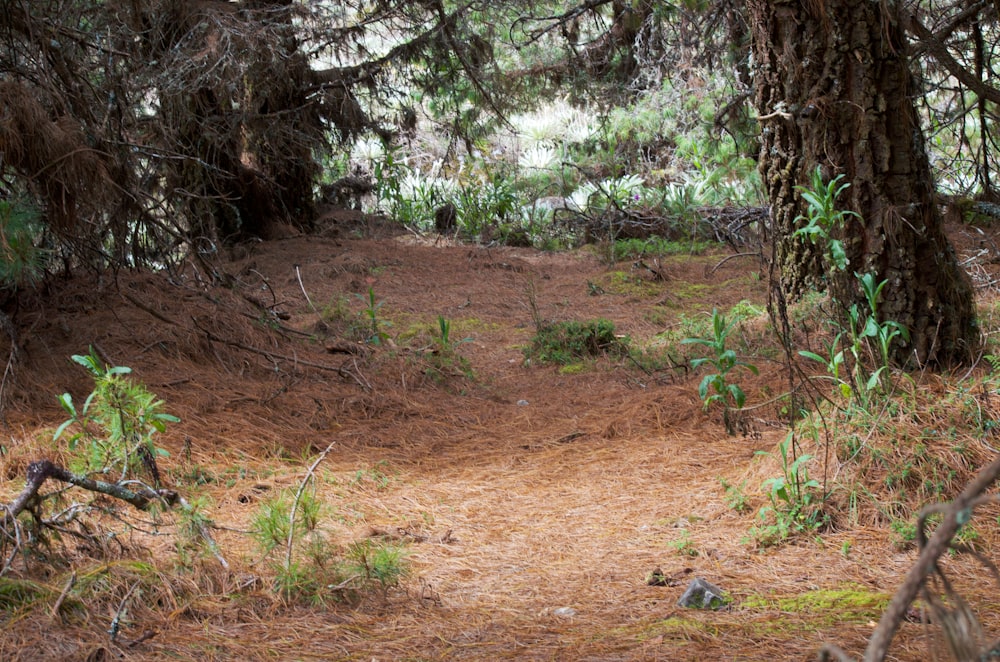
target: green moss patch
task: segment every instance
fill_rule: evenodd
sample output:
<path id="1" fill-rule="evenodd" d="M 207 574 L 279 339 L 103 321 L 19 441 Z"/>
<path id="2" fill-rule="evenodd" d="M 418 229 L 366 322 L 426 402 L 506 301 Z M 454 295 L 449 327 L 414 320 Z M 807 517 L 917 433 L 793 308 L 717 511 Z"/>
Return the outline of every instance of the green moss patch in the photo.
<path id="1" fill-rule="evenodd" d="M 879 618 L 888 605 L 891 598 L 889 594 L 871 591 L 861 586 L 851 585 L 834 589 L 822 589 L 789 596 L 766 596 L 758 594 L 749 596 L 739 601 L 740 608 L 752 610 L 774 610 L 789 613 L 820 616 L 824 624 L 851 622 L 865 622 Z"/>

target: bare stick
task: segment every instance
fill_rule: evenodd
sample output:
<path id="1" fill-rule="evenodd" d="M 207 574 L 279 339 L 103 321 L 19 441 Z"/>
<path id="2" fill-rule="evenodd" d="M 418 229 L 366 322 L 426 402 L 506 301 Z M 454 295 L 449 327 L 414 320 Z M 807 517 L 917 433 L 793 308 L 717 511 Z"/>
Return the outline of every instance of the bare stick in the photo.
<path id="1" fill-rule="evenodd" d="M 74 571 L 69 578 L 65 586 L 57 600 L 53 606 L 51 612 L 51 617 L 53 621 L 58 617 L 62 605 L 69 592 L 75 584 L 77 577 Z"/>
<path id="2" fill-rule="evenodd" d="M 743 253 L 737 253 L 724 258 L 708 271 L 709 275 L 713 273 L 729 260 L 741 257 L 761 257 L 761 252 L 745 252 Z"/>
<path id="3" fill-rule="evenodd" d="M 205 333 L 209 340 L 225 344 L 249 352 L 263 356 L 276 363 L 275 359 L 278 359 L 306 366 L 339 373 L 343 376 L 345 372 L 343 368 L 333 367 L 288 356 L 274 352 L 263 350 L 249 346 L 234 340 L 227 340 L 202 327 L 196 323 L 195 326 L 200 330 Z"/>
<path id="4" fill-rule="evenodd" d="M 295 523 L 295 517 L 301 497 L 308 482 L 311 478 L 316 468 L 325 458 L 332 449 L 336 442 L 332 440 L 330 443 L 308 469 L 298 488 L 292 507 L 289 518 L 289 530 L 286 545 L 286 555 L 285 566 L 286 570 L 290 567 L 292 559 L 293 542 Z"/>
<path id="5" fill-rule="evenodd" d="M 300 267 L 296 264 L 294 267 L 298 283 L 303 294 L 310 308 L 315 314 L 319 314 L 312 302 L 304 287 L 300 272 Z"/>
<path id="6" fill-rule="evenodd" d="M 216 543 L 206 522 L 200 518 L 195 519 L 199 533 L 205 542 L 211 552 L 225 570 L 229 570 L 230 566 L 226 560 L 222 555 L 218 544 Z M 178 494 L 178 504 L 190 514 L 193 510 L 188 502 Z"/>
<path id="7" fill-rule="evenodd" d="M 5 529 L 8 521 L 13 529 L 13 534 L 14 544 L 11 553 L 4 564 L 3 568 L 0 568 L 0 577 L 4 576 L 9 570 L 22 546 L 21 527 L 20 523 L 12 513 L 11 506 L 3 505 L 4 511 L 3 528 L 0 533 L 7 536 L 12 535 Z"/>
<path id="8" fill-rule="evenodd" d="M 133 583 L 126 594 L 122 599 L 110 625 L 108 632 L 113 643 L 116 642 L 118 636 L 120 625 L 120 620 L 126 604 L 128 600 L 140 582 L 138 580 Z"/>

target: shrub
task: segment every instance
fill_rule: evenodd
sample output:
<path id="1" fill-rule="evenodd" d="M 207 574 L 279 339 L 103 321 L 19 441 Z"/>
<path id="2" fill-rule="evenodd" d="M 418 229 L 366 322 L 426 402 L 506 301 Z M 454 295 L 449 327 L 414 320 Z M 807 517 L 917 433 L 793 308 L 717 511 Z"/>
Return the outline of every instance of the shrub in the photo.
<path id="1" fill-rule="evenodd" d="M 616 336 L 614 323 L 604 318 L 585 322 L 565 321 L 544 324 L 539 327 L 530 347 L 525 350 L 526 358 L 545 363 L 567 364 L 583 359 L 608 355 L 620 357 L 628 354 L 629 338 Z"/>

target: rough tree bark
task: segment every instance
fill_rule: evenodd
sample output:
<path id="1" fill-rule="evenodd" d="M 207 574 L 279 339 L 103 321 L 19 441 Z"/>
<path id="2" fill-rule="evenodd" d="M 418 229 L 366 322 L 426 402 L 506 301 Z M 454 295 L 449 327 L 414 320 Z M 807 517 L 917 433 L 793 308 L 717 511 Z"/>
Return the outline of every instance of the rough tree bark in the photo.
<path id="1" fill-rule="evenodd" d="M 913 364 L 943 366 L 967 361 L 979 342 L 972 287 L 944 234 L 941 214 L 934 201 L 934 184 L 915 107 L 911 100 L 913 87 L 899 2 L 888 0 L 746 0 L 753 38 L 756 102 L 762 128 L 760 169 L 771 203 L 777 268 L 787 292 L 795 297 L 809 287 L 826 284 L 845 309 L 856 302 L 866 310 L 854 274 L 875 273 L 879 281 L 887 280 L 878 314 L 907 326 L 911 342 L 896 346 L 895 358 Z M 810 174 L 819 164 L 827 180 L 841 173 L 851 185 L 838 200 L 839 206 L 857 212 L 862 218 L 849 220 L 841 235 L 850 261 L 848 269 L 825 283 L 820 252 L 793 235 L 805 207 L 794 186 L 808 184 Z"/>

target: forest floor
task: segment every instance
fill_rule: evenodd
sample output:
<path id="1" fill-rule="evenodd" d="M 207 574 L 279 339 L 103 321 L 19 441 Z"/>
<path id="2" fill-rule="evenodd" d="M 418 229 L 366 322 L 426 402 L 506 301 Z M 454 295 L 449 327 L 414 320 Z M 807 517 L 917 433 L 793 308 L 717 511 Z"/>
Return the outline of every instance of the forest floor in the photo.
<path id="1" fill-rule="evenodd" d="M 226 571 L 211 557 L 181 560 L 169 526 L 126 528 L 102 549 L 67 538 L 53 554 L 67 565 L 16 559 L 11 575 L 31 579 L 42 598 L 29 608 L 6 599 L 0 659 L 399 660 L 811 660 L 825 641 L 858 655 L 917 552 L 897 544 L 888 525 L 862 521 L 774 547 L 760 547 L 748 533 L 765 501 L 761 483 L 782 473 L 774 451 L 787 432 L 776 396 L 787 391 L 788 377 L 765 315 L 739 327 L 734 346 L 761 371 L 737 374 L 752 406 L 739 436 L 727 436 L 718 408 L 704 412 L 696 390 L 704 373 L 675 366 L 643 367 L 611 356 L 562 368 L 524 360 L 538 320 L 611 320 L 638 345 L 745 300 L 763 307 L 767 280 L 756 258 L 717 249 L 650 260 L 609 263 L 598 246 L 554 254 L 522 248 L 488 248 L 358 226 L 242 247 L 222 264 L 231 285 L 211 287 L 193 266 L 175 275 L 121 272 L 98 279 L 83 274 L 23 296 L 17 314 L 24 352 L 3 386 L 6 422 L 0 500 L 8 502 L 22 489 L 27 464 L 41 455 L 66 461 L 65 442 L 52 443 L 52 432 L 65 418 L 55 395 L 68 391 L 81 403 L 92 386 L 84 370 L 67 359 L 92 347 L 110 362 L 127 366 L 182 420 L 157 439 L 171 454 L 159 462 L 167 480 L 190 499 L 205 494 Z M 349 603 L 332 596 L 319 607 L 282 599 L 271 591 L 268 564 L 246 532 L 262 501 L 299 485 L 313 459 L 332 443 L 332 449 L 317 469 L 317 495 L 328 508 L 321 525 L 336 551 L 365 538 L 405 542 L 411 573 L 395 588 Z M 1000 591 L 974 563 L 957 557 L 951 563 L 989 633 L 1000 627 Z M 719 612 L 684 609 L 676 602 L 693 577 L 703 577 L 728 592 L 732 602 Z M 892 649 L 893 660 L 928 660 L 934 629 L 906 621 Z M 103 576 L 107 595 L 56 607 L 73 567 L 79 582 Z M 430 352 L 440 316 L 449 321 L 456 354 L 468 362 L 441 362 Z M 984 249 L 997 258 L 996 244 L 966 227 L 952 232 L 962 257 Z M 353 342 L 369 307 L 387 338 L 378 346 Z M 979 530 L 981 549 L 997 561 L 1000 539 L 989 523 Z M 746 507 L 739 512 L 724 485 L 743 486 Z M 988 286 L 980 290 L 980 308 L 992 310 L 998 294 Z M 947 378 L 922 376 L 919 388 L 947 389 Z M 121 630 L 113 642 L 107 631 L 117 613 Z M 656 569 L 668 578 L 661 586 L 646 583 Z M 980 270 L 994 270 L 991 259 L 980 259 Z"/>

